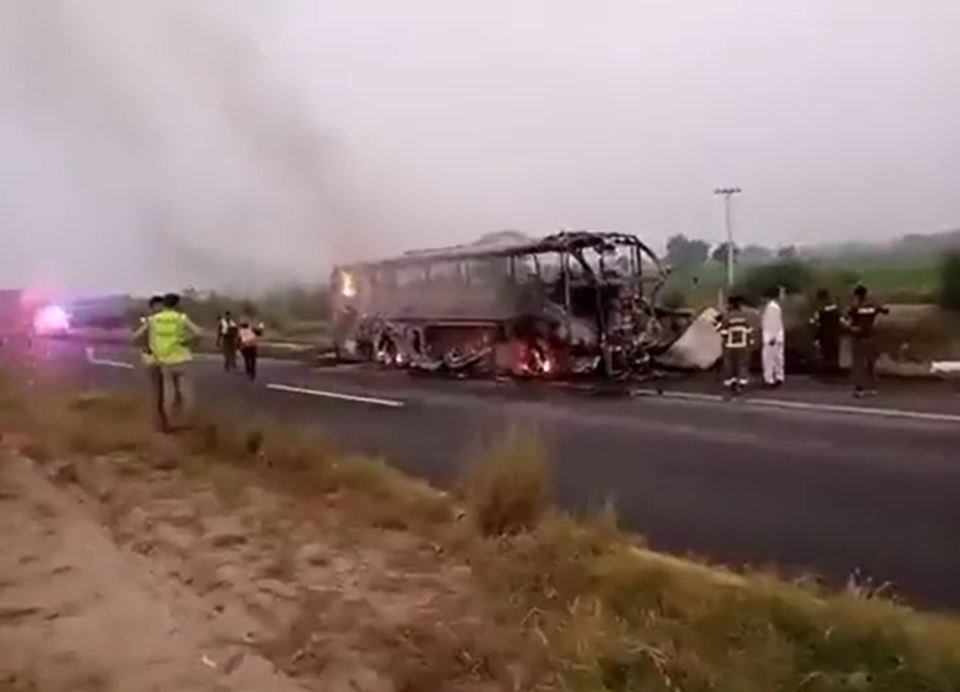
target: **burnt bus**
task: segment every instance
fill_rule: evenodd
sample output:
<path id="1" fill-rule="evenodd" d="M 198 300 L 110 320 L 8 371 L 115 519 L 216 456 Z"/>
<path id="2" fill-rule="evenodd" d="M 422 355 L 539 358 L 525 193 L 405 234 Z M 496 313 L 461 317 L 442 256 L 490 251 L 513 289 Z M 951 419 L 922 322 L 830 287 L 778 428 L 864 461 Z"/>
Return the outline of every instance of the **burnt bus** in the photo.
<path id="1" fill-rule="evenodd" d="M 666 271 L 651 249 L 632 234 L 564 231 L 536 241 L 515 233 L 497 234 L 472 245 L 407 253 L 389 260 L 336 267 L 332 279 L 335 345 L 340 359 L 376 361 L 384 365 L 438 372 L 560 377 L 595 374 L 618 378 L 648 369 L 651 357 L 675 338 L 657 307 L 657 295 L 666 278 Z"/>

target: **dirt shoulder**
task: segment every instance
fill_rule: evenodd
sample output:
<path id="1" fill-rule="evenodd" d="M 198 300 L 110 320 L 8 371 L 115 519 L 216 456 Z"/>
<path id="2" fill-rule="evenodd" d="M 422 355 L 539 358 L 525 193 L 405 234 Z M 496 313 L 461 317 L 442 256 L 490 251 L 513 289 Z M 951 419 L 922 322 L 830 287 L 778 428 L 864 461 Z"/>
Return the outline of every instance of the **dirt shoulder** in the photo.
<path id="1" fill-rule="evenodd" d="M 335 508 L 315 514 L 323 523 L 309 522 L 284 509 L 284 500 L 262 489 L 248 488 L 242 505 L 227 506 L 211 484 L 187 480 L 180 471 L 130 468 L 131 459 L 122 455 L 42 466 L 8 451 L 0 468 L 0 529 L 5 543 L 0 564 L 0 679 L 19 680 L 40 690 L 284 690 L 513 689 L 511 665 L 497 633 L 504 634 L 482 608 L 484 599 L 471 584 L 469 567 L 441 555 L 436 545 L 399 532 L 364 530 L 342 522 Z"/>
<path id="2" fill-rule="evenodd" d="M 0 560 L 3 583 L 0 592 L 0 675 L 14 688 L 45 690 L 212 690 L 301 689 L 253 652 L 249 654 L 229 642 L 239 634 L 240 618 L 215 618 L 203 597 L 180 588 L 161 562 L 148 561 L 121 547 L 81 499 L 54 488 L 42 472 L 28 459 L 6 457 L 0 470 L 0 527 L 5 545 Z M 237 662 L 232 672 L 218 671 L 211 662 Z"/>

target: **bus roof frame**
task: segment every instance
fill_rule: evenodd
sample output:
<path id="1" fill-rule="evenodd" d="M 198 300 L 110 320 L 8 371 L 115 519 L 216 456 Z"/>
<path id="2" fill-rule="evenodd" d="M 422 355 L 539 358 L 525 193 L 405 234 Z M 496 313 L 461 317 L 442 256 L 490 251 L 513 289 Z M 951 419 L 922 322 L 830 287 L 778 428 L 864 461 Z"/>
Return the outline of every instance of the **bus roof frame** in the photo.
<path id="1" fill-rule="evenodd" d="M 601 248 L 605 246 L 626 245 L 635 247 L 653 263 L 659 276 L 665 277 L 668 271 L 650 247 L 634 235 L 618 232 L 562 231 L 534 241 L 516 243 L 512 245 L 490 248 L 474 245 L 463 245 L 437 249 L 407 252 L 400 256 L 384 260 L 360 262 L 336 267 L 340 271 L 361 271 L 380 268 L 397 268 L 413 266 L 430 262 L 455 261 L 490 258 L 502 258 L 550 252 L 569 252 L 592 248 Z"/>

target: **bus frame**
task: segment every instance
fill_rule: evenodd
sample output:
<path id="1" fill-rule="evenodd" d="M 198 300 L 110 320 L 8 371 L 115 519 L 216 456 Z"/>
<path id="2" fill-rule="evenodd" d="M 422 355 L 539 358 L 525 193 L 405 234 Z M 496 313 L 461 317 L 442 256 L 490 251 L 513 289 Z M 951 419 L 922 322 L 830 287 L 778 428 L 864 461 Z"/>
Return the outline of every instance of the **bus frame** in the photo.
<path id="1" fill-rule="evenodd" d="M 656 302 L 668 272 L 654 252 L 634 234 L 566 230 L 534 241 L 517 234 L 501 234 L 499 241 L 406 253 L 391 259 L 335 267 L 332 278 L 335 349 L 342 360 L 372 360 L 384 365 L 447 373 L 555 377 L 590 375 L 619 378 L 649 370 L 652 356 L 666 348 L 674 338 Z"/>

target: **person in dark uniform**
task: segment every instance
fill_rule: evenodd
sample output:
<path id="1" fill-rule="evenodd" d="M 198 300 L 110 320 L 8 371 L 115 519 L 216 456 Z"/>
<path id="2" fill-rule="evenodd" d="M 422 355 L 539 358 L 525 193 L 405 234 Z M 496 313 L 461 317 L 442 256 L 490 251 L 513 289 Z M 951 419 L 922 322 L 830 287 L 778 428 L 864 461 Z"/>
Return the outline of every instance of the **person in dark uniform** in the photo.
<path id="1" fill-rule="evenodd" d="M 739 394 L 748 383 L 748 375 L 753 337 L 753 331 L 746 313 L 743 309 L 743 298 L 733 294 L 728 301 L 728 309 L 719 319 L 718 325 L 723 347 L 724 387 L 732 394 Z"/>
<path id="2" fill-rule="evenodd" d="M 814 338 L 819 358 L 819 370 L 822 375 L 833 376 L 839 372 L 839 357 L 841 333 L 841 311 L 827 290 L 822 289 L 817 292 L 817 308 L 811 320 L 814 332 Z"/>
<path id="3" fill-rule="evenodd" d="M 223 357 L 225 371 L 230 372 L 237 370 L 237 352 L 239 344 L 239 328 L 230 311 L 225 311 L 219 320 L 217 338 L 217 345 L 221 350 Z"/>
<path id="4" fill-rule="evenodd" d="M 861 285 L 854 290 L 854 301 L 847 313 L 845 323 L 852 337 L 852 368 L 854 388 L 853 395 L 858 398 L 876 394 L 877 381 L 875 367 L 878 351 L 875 336 L 875 319 L 881 314 L 888 314 L 889 310 L 883 306 L 879 306 L 870 301 L 866 287 Z"/>

